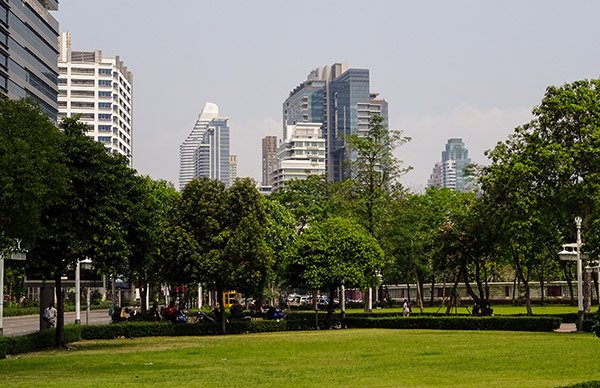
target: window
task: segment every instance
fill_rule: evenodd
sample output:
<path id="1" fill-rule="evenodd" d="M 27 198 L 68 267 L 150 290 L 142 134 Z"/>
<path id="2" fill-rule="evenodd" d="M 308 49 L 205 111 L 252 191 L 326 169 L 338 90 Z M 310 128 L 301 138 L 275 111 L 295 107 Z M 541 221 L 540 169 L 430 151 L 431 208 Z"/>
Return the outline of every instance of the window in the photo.
<path id="1" fill-rule="evenodd" d="M 73 101 L 71 101 L 71 102 L 71 108 L 94 108 L 95 105 L 94 102 Z"/>
<path id="2" fill-rule="evenodd" d="M 112 94 L 111 92 L 103 91 L 99 91 L 98 93 L 98 97 L 103 98 L 111 98 Z"/>
<path id="3" fill-rule="evenodd" d="M 71 67 L 71 74 L 88 75 L 93 75 L 94 73 L 94 69 L 92 68 L 77 68 L 73 67 L 72 69 Z"/>
<path id="4" fill-rule="evenodd" d="M 112 74 L 112 70 L 110 69 L 109 69 L 102 68 L 98 69 L 98 74 L 101 75 L 110 75 Z"/>
<path id="5" fill-rule="evenodd" d="M 98 120 L 103 121 L 110 121 L 111 119 L 111 114 L 98 114 Z"/>
<path id="6" fill-rule="evenodd" d="M 88 91 L 82 90 L 71 90 L 71 96 L 74 97 L 93 97 L 94 95 L 94 91 L 92 90 Z"/>
<path id="7" fill-rule="evenodd" d="M 104 143 L 110 143 L 111 141 L 111 137 L 109 136 L 98 136 L 98 141 Z"/>
<path id="8" fill-rule="evenodd" d="M 102 80 L 98 80 L 98 85 L 101 87 L 110 87 L 111 85 L 111 81 L 109 80 L 104 80 L 100 79 Z"/>
<path id="9" fill-rule="evenodd" d="M 111 130 L 112 130 L 110 125 L 99 125 L 98 127 L 98 131 L 101 132 L 111 132 Z"/>
<path id="10" fill-rule="evenodd" d="M 111 109 L 112 104 L 109 102 L 99 102 L 98 106 L 100 110 L 101 109 Z"/>
<path id="11" fill-rule="evenodd" d="M 94 80 L 76 79 L 71 79 L 71 85 L 76 86 L 74 85 L 81 86 L 94 86 Z"/>

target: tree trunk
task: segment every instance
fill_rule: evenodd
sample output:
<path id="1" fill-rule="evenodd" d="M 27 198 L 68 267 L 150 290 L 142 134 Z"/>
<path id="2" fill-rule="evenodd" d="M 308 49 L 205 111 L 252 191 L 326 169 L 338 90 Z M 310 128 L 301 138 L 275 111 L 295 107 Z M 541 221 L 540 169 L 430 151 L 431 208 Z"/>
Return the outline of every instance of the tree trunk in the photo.
<path id="1" fill-rule="evenodd" d="M 525 288 L 525 298 L 527 314 L 529 316 L 533 315 L 531 301 L 530 286 L 529 281 L 527 281 L 523 279 L 523 284 Z"/>
<path id="2" fill-rule="evenodd" d="M 222 287 L 217 287 L 218 304 L 219 308 L 221 324 L 221 332 L 222 334 L 226 334 L 226 319 L 225 315 L 224 296 L 224 291 Z"/>
<path id="3" fill-rule="evenodd" d="M 435 277 L 432 277 L 430 293 L 430 306 L 434 306 L 435 302 L 434 296 L 435 292 Z"/>
<path id="4" fill-rule="evenodd" d="M 476 304 L 481 304 L 481 299 L 473 290 L 470 284 L 468 275 L 468 271 L 466 261 L 461 262 L 461 269 L 462 275 L 466 288 L 466 290 L 468 294 L 473 300 Z"/>
<path id="5" fill-rule="evenodd" d="M 332 320 L 334 309 L 334 305 L 335 287 L 334 287 L 330 289 L 328 305 L 327 318 L 327 328 L 330 329 L 332 328 Z"/>
<path id="6" fill-rule="evenodd" d="M 544 297 L 545 293 L 544 291 L 545 289 L 545 285 L 544 272 L 542 268 L 540 279 L 540 283 L 541 301 L 541 305 L 543 306 L 545 301 Z"/>
<path id="7" fill-rule="evenodd" d="M 452 288 L 450 292 L 450 295 L 449 302 L 446 307 L 446 315 L 450 315 L 451 314 L 452 302 L 452 298 L 455 298 L 457 287 L 460 280 L 460 272 L 456 277 Z"/>
<path id="8" fill-rule="evenodd" d="M 565 278 L 567 282 L 569 292 L 570 300 L 570 304 L 573 305 L 575 304 L 575 300 L 574 293 L 573 284 L 571 276 L 571 272 L 568 269 L 568 263 L 564 263 L 563 269 Z"/>
<path id="9" fill-rule="evenodd" d="M 57 304 L 56 330 L 55 333 L 55 348 L 66 348 L 64 337 L 64 298 L 63 293 L 62 286 L 61 273 L 55 276 L 55 289 Z"/>
<path id="10" fill-rule="evenodd" d="M 516 299 L 517 295 L 517 288 L 518 286 L 517 281 L 518 277 L 515 271 L 515 275 L 513 283 L 512 301 L 513 305 L 516 305 L 517 301 Z"/>
<path id="11" fill-rule="evenodd" d="M 586 271 L 584 265 L 583 273 L 583 277 L 584 285 L 583 283 L 584 293 L 584 309 L 585 313 L 589 313 L 591 312 L 592 300 L 592 289 L 591 272 Z"/>
<path id="12" fill-rule="evenodd" d="M 318 290 L 314 290 L 313 295 L 313 306 L 315 313 L 315 329 L 318 330 L 319 330 L 318 304 L 317 302 L 318 296 Z"/>
<path id="13" fill-rule="evenodd" d="M 416 274 L 416 285 L 417 299 L 420 311 L 420 313 L 423 313 L 423 300 L 422 289 L 422 285 L 418 271 Z"/>

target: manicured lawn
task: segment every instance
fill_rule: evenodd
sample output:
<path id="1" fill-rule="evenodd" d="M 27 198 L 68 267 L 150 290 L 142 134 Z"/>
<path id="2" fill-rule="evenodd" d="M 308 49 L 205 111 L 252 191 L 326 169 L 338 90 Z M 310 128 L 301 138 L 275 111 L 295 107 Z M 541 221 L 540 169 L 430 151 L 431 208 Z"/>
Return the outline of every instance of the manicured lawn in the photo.
<path id="1" fill-rule="evenodd" d="M 221 386 L 320 387 L 430 386 L 552 387 L 600 379 L 600 370 L 595 366 L 600 358 L 600 340 L 589 334 L 399 330 L 385 330 L 371 329 L 304 332 L 285 332 L 219 337 L 187 337 L 122 339 L 74 343 L 72 350 L 26 354 L 0 361 L 0 379 L 5 387 L 42 385 L 46 387 L 116 386 Z"/>

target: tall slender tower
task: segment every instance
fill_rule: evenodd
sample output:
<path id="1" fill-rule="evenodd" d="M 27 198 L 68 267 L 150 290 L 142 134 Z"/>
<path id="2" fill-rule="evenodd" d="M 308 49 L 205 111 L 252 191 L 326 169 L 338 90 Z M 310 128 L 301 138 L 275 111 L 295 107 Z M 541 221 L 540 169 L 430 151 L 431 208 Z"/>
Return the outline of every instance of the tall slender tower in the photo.
<path id="1" fill-rule="evenodd" d="M 272 180 L 270 176 L 271 172 L 276 168 L 277 164 L 277 136 L 267 136 L 262 139 L 262 186 L 272 186 Z"/>
<path id="2" fill-rule="evenodd" d="M 113 57 L 104 57 L 101 50 L 89 51 L 71 51 L 71 36 L 69 32 L 61 34 L 59 42 L 60 53 L 58 61 L 59 65 L 59 118 L 78 116 L 88 127 L 88 135 L 103 144 L 112 153 L 125 155 L 132 166 L 133 136 L 133 75 L 121 60 L 119 56 Z"/>
<path id="3" fill-rule="evenodd" d="M 194 178 L 205 177 L 222 181 L 228 187 L 230 183 L 229 172 L 230 131 L 228 125 L 228 118 L 219 117 L 219 110 L 216 104 L 207 102 L 192 130 L 180 147 L 180 162 L 179 185 L 180 191 Z"/>

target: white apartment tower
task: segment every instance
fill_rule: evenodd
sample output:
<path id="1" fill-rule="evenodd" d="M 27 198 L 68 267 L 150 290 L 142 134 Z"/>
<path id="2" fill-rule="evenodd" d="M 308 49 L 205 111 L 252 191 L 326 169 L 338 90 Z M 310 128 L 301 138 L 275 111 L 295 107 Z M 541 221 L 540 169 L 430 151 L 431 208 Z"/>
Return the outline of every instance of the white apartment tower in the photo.
<path id="1" fill-rule="evenodd" d="M 186 139 L 180 146 L 180 158 L 179 189 L 182 190 L 192 179 L 204 177 L 221 181 L 228 187 L 230 183 L 230 156 L 229 152 L 230 146 L 228 118 L 219 117 L 219 109 L 217 105 L 209 102 L 205 106 L 198 118 L 192 130 Z"/>
<path id="2" fill-rule="evenodd" d="M 58 98 L 59 120 L 68 117 L 79 116 L 81 121 L 88 125 L 88 135 L 103 144 L 112 153 L 125 155 L 132 167 L 133 128 L 132 119 L 133 95 L 133 75 L 124 64 L 118 56 L 111 58 L 103 56 L 101 50 L 89 51 L 71 51 L 71 33 L 61 33 L 59 40 L 59 76 L 58 85 L 59 93 Z"/>
<path id="3" fill-rule="evenodd" d="M 325 158 L 326 147 L 325 140 L 322 136 L 321 127 L 321 123 L 302 122 L 295 125 L 286 125 L 284 132 L 284 139 L 278 148 L 277 161 L 277 166 L 271 173 L 272 186 L 273 190 L 284 186 L 287 181 L 294 179 L 305 179 L 310 175 L 320 175 L 326 173 Z"/>

